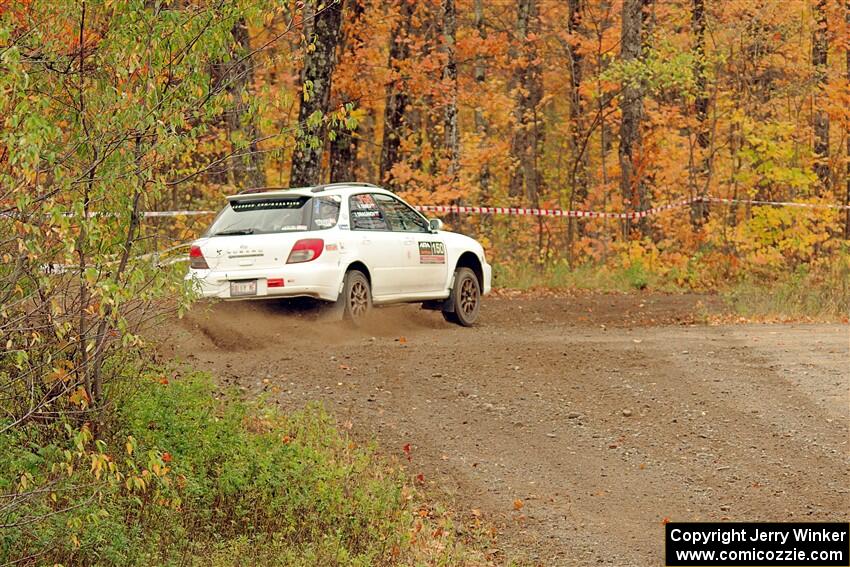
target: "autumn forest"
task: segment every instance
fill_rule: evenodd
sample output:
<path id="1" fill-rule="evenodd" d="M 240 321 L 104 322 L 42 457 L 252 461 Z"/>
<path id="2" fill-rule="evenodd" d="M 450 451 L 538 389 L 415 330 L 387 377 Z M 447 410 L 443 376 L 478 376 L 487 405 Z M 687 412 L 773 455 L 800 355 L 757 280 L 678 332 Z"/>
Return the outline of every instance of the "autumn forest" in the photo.
<path id="1" fill-rule="evenodd" d="M 847 204 L 850 193 L 848 121 L 848 6 L 840 1 L 765 2 L 548 0 L 380 2 L 354 1 L 266 13 L 264 22 L 242 22 L 232 31 L 239 51 L 253 55 L 240 77 L 257 113 L 246 111 L 231 121 L 225 136 L 250 145 L 230 167 L 208 177 L 211 185 L 300 185 L 351 179 L 382 183 L 420 204 L 494 205 L 627 212 L 703 197 L 741 200 L 730 203 L 691 202 L 690 209 L 625 221 L 469 219 L 466 229 L 484 232 L 500 257 L 575 262 L 606 260 L 641 238 L 673 267 L 698 250 L 719 272 L 699 276 L 712 279 L 736 270 L 720 257 L 745 255 L 756 266 L 791 267 L 814 260 L 839 244 L 831 241 L 850 235 L 850 215 L 830 206 Z M 754 207 L 745 200 L 817 203 L 827 207 L 811 211 L 776 207 Z M 298 33 L 269 44 L 287 26 L 296 26 Z M 221 144 L 210 144 L 211 151 L 228 152 Z"/>
<path id="2" fill-rule="evenodd" d="M 695 304 L 681 319 L 658 307 L 646 324 L 709 321 L 704 302 L 726 305 L 734 320 L 846 318 L 850 301 L 850 0 L 0 0 L 0 565 L 233 565 L 236 557 L 257 565 L 491 564 L 489 527 L 474 513 L 465 532 L 430 496 L 407 443 L 398 463 L 385 460 L 314 405 L 286 415 L 266 403 L 269 392 L 288 402 L 298 379 L 310 388 L 304 401 L 338 388 L 357 370 L 336 344 L 324 346 L 328 327 L 289 327 L 258 351 L 246 338 L 257 330 L 242 322 L 208 337 L 186 322 L 197 291 L 185 279 L 190 242 L 205 229 L 227 195 L 255 187 L 299 187 L 342 181 L 378 183 L 483 244 L 497 291 L 487 315 L 500 314 L 507 351 L 519 334 L 546 328 L 514 325 L 530 315 L 515 293 L 546 301 L 573 317 L 575 290 L 619 293 L 640 312 L 649 293 Z M 230 348 L 252 364 L 244 377 L 258 393 L 251 403 L 203 371 L 194 351 L 177 361 L 172 337 L 196 333 L 210 356 L 222 356 L 231 375 Z M 402 336 L 349 338 L 357 356 L 418 352 Z M 291 356 L 255 364 L 262 354 L 277 357 L 299 337 L 315 374 L 296 377 Z M 432 378 L 444 395 L 445 370 L 412 361 L 409 376 Z M 363 407 L 375 409 L 375 392 L 388 399 L 395 375 L 363 395 Z M 495 340 L 491 324 L 478 335 L 449 335 L 458 345 Z M 558 372 L 574 353 L 554 326 Z M 616 381 L 606 374 L 589 391 L 588 408 Z M 643 424 L 627 405 L 598 414 Z M 440 315 L 421 324 L 420 337 L 443 330 Z M 623 438 L 598 452 L 612 459 Z M 518 214 L 475 207 L 531 208 Z M 628 336 L 626 360 L 642 341 Z M 272 311 L 257 327 L 286 318 Z M 522 499 L 507 512 L 524 519 Z M 489 404 L 488 416 L 515 404 Z M 472 358 L 463 351 L 453 372 Z"/>
<path id="3" fill-rule="evenodd" d="M 753 270 L 788 270 L 833 256 L 850 233 L 850 174 L 848 126 L 848 5 L 840 0 L 759 1 L 573 0 L 483 0 L 247 2 L 145 2 L 154 20 L 141 29 L 128 26 L 113 3 L 47 3 L 23 1 L 3 3 L 7 62 L 14 47 L 19 66 L 37 67 L 45 88 L 16 84 L 29 106 L 7 97 L 6 110 L 43 106 L 47 126 L 77 125 L 95 155 L 119 150 L 103 138 L 91 144 L 99 117 L 118 116 L 119 101 L 72 102 L 68 97 L 98 85 L 120 92 L 126 106 L 154 84 L 175 108 L 155 107 L 168 131 L 138 137 L 137 157 L 145 173 L 137 210 L 217 208 L 221 196 L 239 189 L 262 186 L 296 186 L 351 180 L 383 184 L 419 205 L 513 206 L 613 213 L 636 212 L 671 204 L 682 207 L 637 218 L 544 218 L 449 214 L 450 224 L 485 239 L 498 264 L 651 265 L 679 284 L 708 286 Z M 12 187 L 44 187 L 46 173 L 27 179 L 7 142 L 0 164 Z M 111 60 L 120 33 L 139 40 L 146 49 L 123 60 Z M 62 166 L 76 183 L 88 172 L 94 182 L 103 178 L 84 164 Z M 140 129 L 126 120 L 101 126 L 133 138 Z M 174 31 L 158 33 L 156 25 L 178 25 L 195 32 L 182 45 Z M 817 207 L 762 206 L 752 201 L 810 203 Z M 72 191 L 59 200 L 79 199 Z"/>

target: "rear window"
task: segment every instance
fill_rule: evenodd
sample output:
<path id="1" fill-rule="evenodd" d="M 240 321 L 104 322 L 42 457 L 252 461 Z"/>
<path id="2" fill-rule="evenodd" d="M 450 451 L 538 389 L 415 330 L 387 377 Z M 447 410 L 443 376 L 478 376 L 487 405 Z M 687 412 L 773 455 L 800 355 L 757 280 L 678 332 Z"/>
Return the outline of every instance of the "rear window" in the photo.
<path id="1" fill-rule="evenodd" d="M 336 196 L 323 196 L 319 197 L 297 196 L 299 197 L 233 200 L 221 211 L 208 230 L 205 236 L 217 236 L 251 234 L 264 234 L 288 232 L 320 230 L 331 228 L 337 224 L 340 207 L 340 198 Z"/>

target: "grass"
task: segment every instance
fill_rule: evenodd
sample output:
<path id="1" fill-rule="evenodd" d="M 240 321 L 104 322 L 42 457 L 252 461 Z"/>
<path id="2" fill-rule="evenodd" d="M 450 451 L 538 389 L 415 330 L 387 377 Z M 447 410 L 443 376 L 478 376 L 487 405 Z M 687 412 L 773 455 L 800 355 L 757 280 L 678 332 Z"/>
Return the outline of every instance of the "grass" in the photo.
<path id="1" fill-rule="evenodd" d="M 649 269 L 641 262 L 633 262 L 629 267 L 615 267 L 587 264 L 571 268 L 562 262 L 546 266 L 534 265 L 508 265 L 498 264 L 494 266 L 494 287 L 524 290 L 543 288 L 554 290 L 571 290 L 626 293 L 644 290 L 685 293 L 694 292 L 719 294 L 732 313 L 750 319 L 779 319 L 846 320 L 850 312 L 850 256 L 840 255 L 833 261 L 816 265 L 802 264 L 792 271 L 756 271 L 749 273 L 740 273 L 726 279 L 716 278 L 714 282 L 705 284 L 692 277 L 684 278 L 673 269 L 663 274 Z"/>
<path id="2" fill-rule="evenodd" d="M 493 283 L 495 287 L 525 290 L 536 288 L 579 290 L 609 292 L 625 292 L 646 289 L 670 288 L 661 279 L 637 262 L 628 268 L 610 268 L 591 264 L 587 264 L 571 268 L 563 261 L 546 266 L 537 265 L 499 264 L 494 265 Z"/>
<path id="3" fill-rule="evenodd" d="M 314 405 L 287 416 L 255 403 L 241 402 L 219 393 L 208 376 L 197 373 L 178 378 L 162 373 L 122 383 L 110 393 L 117 409 L 97 428 L 105 433 L 95 437 L 89 425 L 63 424 L 64 436 L 54 435 L 53 442 L 37 441 L 40 432 L 23 430 L 0 439 L 0 494 L 30 494 L 21 504 L 0 514 L 0 535 L 0 564 L 119 565 L 293 565 L 487 565 L 480 551 L 484 537 L 455 524 L 454 516 L 431 503 L 401 466 L 378 457 L 374 446 L 362 446 L 337 427 L 320 406 Z"/>
<path id="4" fill-rule="evenodd" d="M 850 271 L 842 269 L 840 265 L 836 264 L 825 270 L 813 271 L 804 267 L 792 273 L 768 282 L 747 278 L 736 283 L 723 293 L 723 297 L 734 312 L 748 318 L 777 319 L 846 320 L 850 312 Z"/>

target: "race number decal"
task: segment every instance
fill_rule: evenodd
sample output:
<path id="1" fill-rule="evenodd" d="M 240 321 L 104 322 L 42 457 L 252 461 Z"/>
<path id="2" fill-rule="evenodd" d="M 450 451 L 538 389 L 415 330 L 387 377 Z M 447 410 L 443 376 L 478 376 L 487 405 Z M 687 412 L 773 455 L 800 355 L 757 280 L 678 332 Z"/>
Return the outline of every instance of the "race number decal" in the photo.
<path id="1" fill-rule="evenodd" d="M 419 250 L 420 264 L 446 264 L 445 251 L 445 245 L 441 242 L 419 241 Z"/>

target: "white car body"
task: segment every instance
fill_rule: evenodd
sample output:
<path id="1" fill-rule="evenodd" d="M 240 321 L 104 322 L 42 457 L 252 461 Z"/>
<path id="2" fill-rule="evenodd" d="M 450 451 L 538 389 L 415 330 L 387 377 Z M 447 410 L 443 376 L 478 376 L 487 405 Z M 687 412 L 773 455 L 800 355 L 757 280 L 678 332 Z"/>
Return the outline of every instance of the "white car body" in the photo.
<path id="1" fill-rule="evenodd" d="M 194 281 L 203 297 L 229 300 L 297 297 L 304 296 L 335 302 L 340 297 L 347 271 L 355 267 L 369 279 L 373 304 L 444 300 L 450 297 L 456 267 L 468 267 L 476 274 L 482 295 L 489 293 L 491 286 L 491 267 L 486 261 L 482 246 L 472 238 L 443 230 L 434 230 L 427 219 L 391 192 L 369 184 L 343 183 L 300 189 L 267 190 L 233 195 L 206 234 L 194 242 L 190 256 L 192 266 L 186 277 Z M 321 218 L 313 219 L 324 226 L 290 225 L 277 232 L 273 219 L 276 211 L 294 215 L 294 204 L 268 213 L 265 208 L 294 200 L 307 200 L 316 216 L 320 207 L 332 208 L 339 202 L 338 219 Z M 257 217 L 262 216 L 269 230 L 262 233 L 215 235 L 216 231 L 235 232 L 222 225 L 222 218 L 236 218 L 253 208 Z M 313 251 L 293 251 L 297 241 L 320 241 L 307 243 Z M 292 257 L 305 258 L 319 251 L 316 258 L 292 263 Z M 322 198 L 318 205 L 313 199 Z"/>

